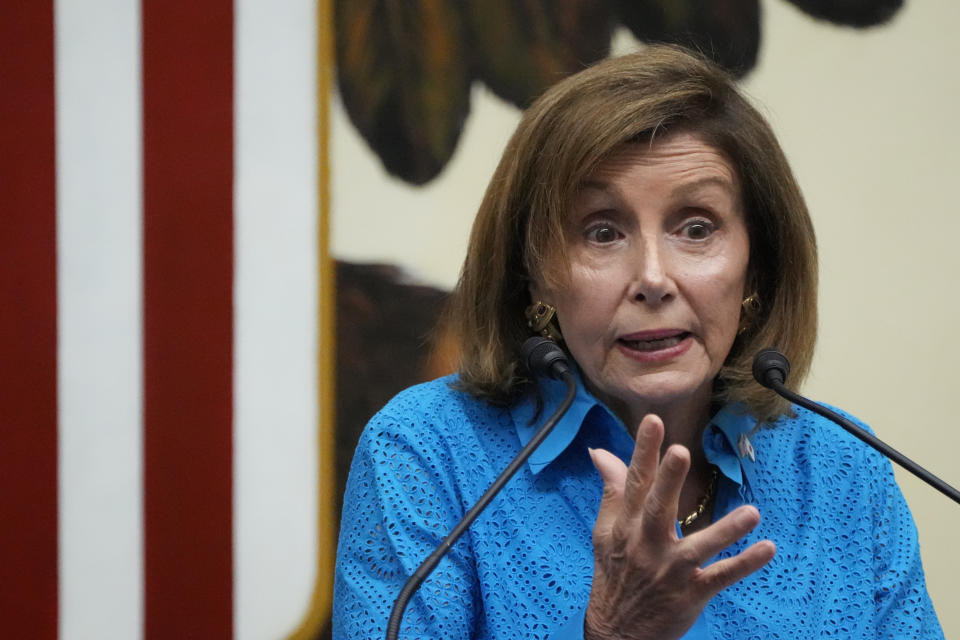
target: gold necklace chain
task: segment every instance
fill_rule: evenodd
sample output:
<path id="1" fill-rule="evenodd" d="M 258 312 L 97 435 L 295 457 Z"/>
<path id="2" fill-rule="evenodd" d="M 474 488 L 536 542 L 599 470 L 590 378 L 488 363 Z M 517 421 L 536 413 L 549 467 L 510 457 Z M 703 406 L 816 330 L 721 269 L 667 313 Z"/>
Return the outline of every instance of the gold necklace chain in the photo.
<path id="1" fill-rule="evenodd" d="M 716 490 L 718 478 L 718 468 L 714 466 L 711 478 L 708 484 L 704 495 L 694 511 L 678 522 L 681 529 L 690 525 L 698 519 L 703 514 L 714 495 Z"/>

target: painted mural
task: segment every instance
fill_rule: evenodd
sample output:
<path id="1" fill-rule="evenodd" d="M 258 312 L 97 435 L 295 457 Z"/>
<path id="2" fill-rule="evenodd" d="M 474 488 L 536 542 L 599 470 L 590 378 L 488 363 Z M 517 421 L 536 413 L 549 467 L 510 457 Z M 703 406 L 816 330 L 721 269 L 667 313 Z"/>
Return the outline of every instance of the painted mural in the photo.
<path id="1" fill-rule="evenodd" d="M 469 89 L 473 82 L 482 82 L 505 101 L 523 109 L 551 83 L 609 55 L 612 30 L 623 24 L 639 41 L 677 43 L 702 52 L 740 78 L 755 67 L 761 43 L 760 0 L 568 0 L 553 3 L 549 0 L 400 2 L 341 0 L 335 3 L 337 81 L 339 92 L 351 120 L 390 174 L 417 186 L 432 180 L 443 168 L 454 151 L 470 109 Z M 901 6 L 903 0 L 787 0 L 814 18 L 852 27 L 869 27 L 887 22 Z"/>

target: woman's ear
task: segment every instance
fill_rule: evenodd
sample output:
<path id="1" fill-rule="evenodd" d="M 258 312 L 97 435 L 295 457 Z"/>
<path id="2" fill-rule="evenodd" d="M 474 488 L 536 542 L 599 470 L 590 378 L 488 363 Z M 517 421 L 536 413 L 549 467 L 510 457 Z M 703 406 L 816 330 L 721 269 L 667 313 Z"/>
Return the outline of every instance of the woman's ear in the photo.
<path id="1" fill-rule="evenodd" d="M 544 302 L 550 304 L 554 303 L 557 297 L 556 289 L 546 281 L 543 275 L 536 275 L 530 274 L 527 287 L 531 303 Z"/>
<path id="2" fill-rule="evenodd" d="M 543 301 L 543 289 L 536 281 L 531 281 L 528 287 L 528 291 L 530 296 L 531 303 L 534 303 L 538 301 Z"/>

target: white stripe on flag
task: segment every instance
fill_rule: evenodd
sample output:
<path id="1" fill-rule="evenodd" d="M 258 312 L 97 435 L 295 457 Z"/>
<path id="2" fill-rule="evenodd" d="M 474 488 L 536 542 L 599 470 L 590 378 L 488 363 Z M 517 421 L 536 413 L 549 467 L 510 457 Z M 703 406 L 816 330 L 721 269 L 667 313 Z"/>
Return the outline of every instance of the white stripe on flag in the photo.
<path id="1" fill-rule="evenodd" d="M 254 0 L 236 2 L 235 173 L 235 419 L 234 622 L 237 639 L 279 638 L 293 630 L 309 607 L 317 567 L 317 215 L 316 8 L 311 0 L 290 0 L 279 7 Z"/>
<path id="2" fill-rule="evenodd" d="M 59 638 L 134 640 L 142 635 L 142 515 L 141 235 L 140 3 L 121 0 L 55 1 L 57 173 L 58 383 L 59 561 Z"/>

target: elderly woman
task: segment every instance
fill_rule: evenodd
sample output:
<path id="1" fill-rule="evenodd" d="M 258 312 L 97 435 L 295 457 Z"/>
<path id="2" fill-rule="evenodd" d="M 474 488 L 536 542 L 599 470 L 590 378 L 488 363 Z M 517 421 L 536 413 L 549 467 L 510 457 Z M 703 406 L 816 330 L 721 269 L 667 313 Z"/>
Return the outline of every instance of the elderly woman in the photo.
<path id="1" fill-rule="evenodd" d="M 345 639 L 381 637 L 394 599 L 406 579 L 519 451 L 562 397 L 562 384 L 535 381 L 518 356 L 521 343 L 535 332 L 554 336 L 571 356 L 580 384 L 572 409 L 422 586 L 404 616 L 402 638 L 606 638 L 943 637 L 925 587 L 914 524 L 886 460 L 822 418 L 789 406 L 751 380 L 751 360 L 760 348 L 775 345 L 791 359 L 795 382 L 809 369 L 816 328 L 816 254 L 813 230 L 801 195 L 772 131 L 721 70 L 698 57 L 672 47 L 650 47 L 641 53 L 600 63 L 554 86 L 526 112 L 493 177 L 477 216 L 450 318 L 463 346 L 459 374 L 403 391 L 373 418 L 360 440 L 346 492 L 335 582 L 334 636 Z"/>

